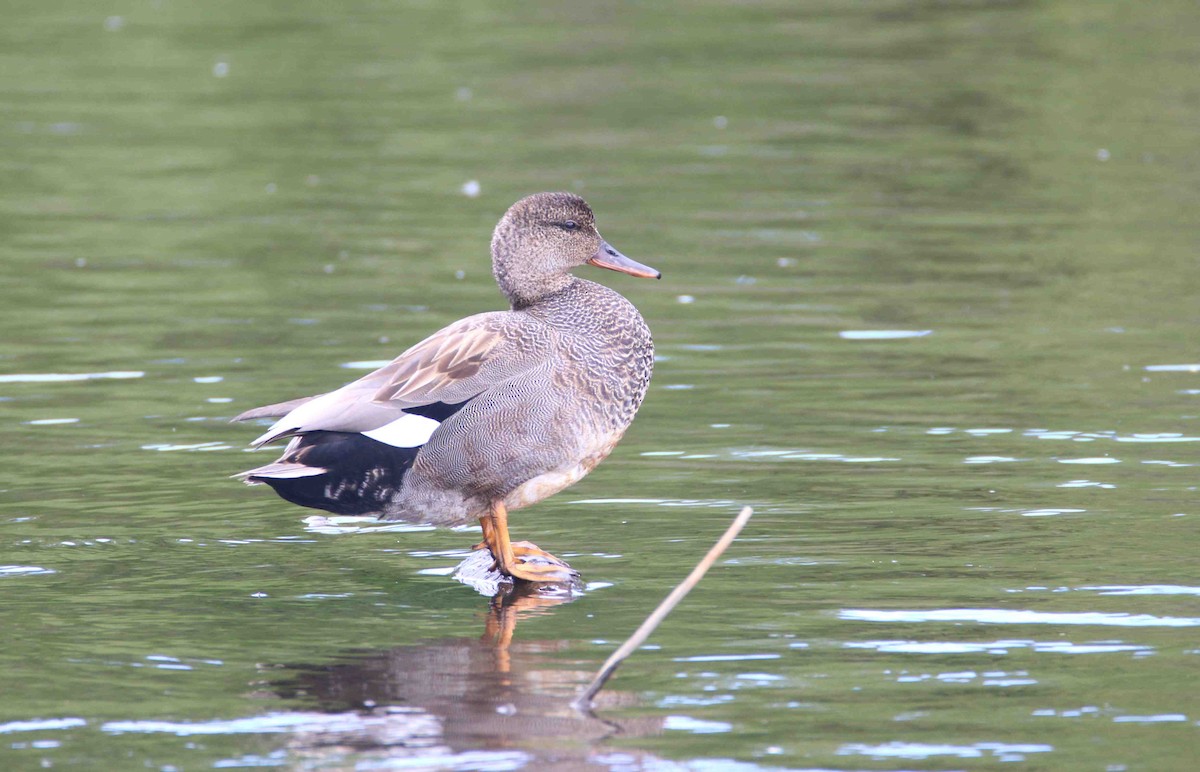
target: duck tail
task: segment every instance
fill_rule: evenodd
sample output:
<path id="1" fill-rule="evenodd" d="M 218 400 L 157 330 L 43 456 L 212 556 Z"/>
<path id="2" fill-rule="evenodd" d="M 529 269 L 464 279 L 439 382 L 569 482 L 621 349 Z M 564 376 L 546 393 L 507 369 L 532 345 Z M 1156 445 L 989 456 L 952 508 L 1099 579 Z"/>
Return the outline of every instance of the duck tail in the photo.
<path id="1" fill-rule="evenodd" d="M 344 515 L 382 514 L 399 491 L 406 474 L 421 447 L 404 448 L 392 446 L 358 433 L 315 431 L 294 437 L 280 458 L 274 462 L 233 476 L 249 485 L 267 484 L 282 498 L 296 504 Z"/>

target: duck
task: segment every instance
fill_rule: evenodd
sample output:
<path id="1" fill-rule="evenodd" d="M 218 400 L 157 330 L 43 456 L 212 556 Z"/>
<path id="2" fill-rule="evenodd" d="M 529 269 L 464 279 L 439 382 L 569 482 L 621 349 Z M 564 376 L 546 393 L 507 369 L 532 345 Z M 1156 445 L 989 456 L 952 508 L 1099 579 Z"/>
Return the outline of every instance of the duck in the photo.
<path id="1" fill-rule="evenodd" d="M 344 515 L 375 515 L 381 519 L 450 527 L 479 523 L 484 538 L 474 549 L 488 548 L 501 575 L 528 582 L 571 582 L 578 574 L 563 561 L 529 542 L 511 541 L 507 513 L 537 503 L 579 481 L 611 453 L 632 422 L 647 393 L 654 365 L 654 342 L 644 318 L 630 301 L 607 286 L 574 276 L 572 271 L 587 264 L 641 278 L 661 278 L 661 273 L 622 254 L 600 236 L 591 207 L 576 193 L 548 192 L 526 196 L 511 206 L 496 225 L 491 241 L 492 273 L 510 308 L 467 316 L 420 341 L 384 366 L 336 390 L 244 411 L 234 421 L 275 418 L 269 428 L 250 443 L 254 448 L 286 440 L 278 460 L 234 475 L 250 486 L 266 485 L 290 503 Z"/>

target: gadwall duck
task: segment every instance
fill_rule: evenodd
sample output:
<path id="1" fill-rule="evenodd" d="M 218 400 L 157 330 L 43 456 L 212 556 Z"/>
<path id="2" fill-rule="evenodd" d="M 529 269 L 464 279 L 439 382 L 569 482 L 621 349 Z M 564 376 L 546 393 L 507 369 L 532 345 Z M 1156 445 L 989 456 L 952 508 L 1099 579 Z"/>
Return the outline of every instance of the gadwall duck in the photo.
<path id="1" fill-rule="evenodd" d="M 404 352 L 389 364 L 333 392 L 245 411 L 234 421 L 283 416 L 251 444 L 256 447 L 285 438 L 289 441 L 278 461 L 236 475 L 250 485 L 267 484 L 289 502 L 342 514 L 377 514 L 383 519 L 452 526 L 480 521 L 485 539 L 476 548 L 489 548 L 501 573 L 527 581 L 570 581 L 574 574 L 564 562 L 526 542 L 511 543 L 507 525 L 508 511 L 531 505 L 577 482 L 611 452 L 632 421 L 646 393 L 654 364 L 651 334 L 638 310 L 618 292 L 570 274 L 572 268 L 588 264 L 646 278 L 659 278 L 660 272 L 627 258 L 601 238 L 588 203 L 571 193 L 540 193 L 517 201 L 498 222 L 491 244 L 494 277 L 511 304 L 511 310 L 477 314 L 451 324 Z"/>

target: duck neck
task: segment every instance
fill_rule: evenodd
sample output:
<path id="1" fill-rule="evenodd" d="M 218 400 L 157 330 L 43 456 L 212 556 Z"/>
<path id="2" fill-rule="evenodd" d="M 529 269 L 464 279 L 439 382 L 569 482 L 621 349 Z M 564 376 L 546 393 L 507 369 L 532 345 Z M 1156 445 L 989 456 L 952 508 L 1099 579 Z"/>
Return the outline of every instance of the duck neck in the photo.
<path id="1" fill-rule="evenodd" d="M 546 270 L 551 261 L 535 259 L 509 260 L 508 255 L 521 253 L 519 244 L 512 244 L 495 239 L 492 246 L 493 258 L 493 275 L 500 288 L 509 300 L 513 309 L 518 310 L 532 306 L 548 296 L 556 294 L 570 287 L 577 280 L 569 272 Z"/>
<path id="2" fill-rule="evenodd" d="M 570 284 L 561 291 L 541 297 L 536 304 L 520 309 L 553 327 L 566 332 L 571 336 L 582 336 L 593 342 L 608 341 L 627 337 L 631 328 L 642 329 L 644 325 L 639 314 L 627 300 L 613 290 L 600 284 L 572 276 Z"/>

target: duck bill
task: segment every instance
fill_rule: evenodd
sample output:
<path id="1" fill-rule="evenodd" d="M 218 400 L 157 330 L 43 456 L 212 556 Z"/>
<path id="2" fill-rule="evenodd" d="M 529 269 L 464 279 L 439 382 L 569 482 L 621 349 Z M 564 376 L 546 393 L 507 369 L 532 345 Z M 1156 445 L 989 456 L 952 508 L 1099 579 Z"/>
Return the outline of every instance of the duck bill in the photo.
<path id="1" fill-rule="evenodd" d="M 639 263 L 624 255 L 606 242 L 602 241 L 598 251 L 587 261 L 591 265 L 624 273 L 641 278 L 652 278 L 657 279 L 661 277 L 661 273 L 653 268 Z"/>

